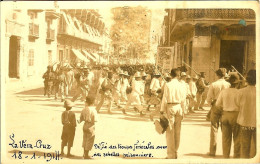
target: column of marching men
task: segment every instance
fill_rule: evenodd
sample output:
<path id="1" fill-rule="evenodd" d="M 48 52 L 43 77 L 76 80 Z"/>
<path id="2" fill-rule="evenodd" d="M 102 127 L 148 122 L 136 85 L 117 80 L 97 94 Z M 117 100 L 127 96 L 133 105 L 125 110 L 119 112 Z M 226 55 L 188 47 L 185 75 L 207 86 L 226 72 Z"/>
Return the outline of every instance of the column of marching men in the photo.
<path id="1" fill-rule="evenodd" d="M 104 67 L 100 66 L 89 67 L 83 64 L 61 66 L 57 64 L 55 71 L 52 66 L 48 66 L 46 71 L 43 76 L 44 82 L 44 95 L 49 97 L 53 94 L 56 100 L 59 96 L 66 109 L 62 115 L 63 130 L 62 135 L 62 155 L 64 146 L 68 146 L 68 151 L 67 156 L 71 156 L 70 149 L 73 145 L 76 123 L 75 114 L 70 110 L 74 106 L 73 102 L 79 99 L 85 102 L 85 106 L 77 123 L 84 122 L 83 134 L 83 139 L 84 159 L 91 158 L 88 154 L 93 147 L 95 135 L 95 121 L 97 121 L 97 115 L 106 104 L 107 113 L 112 113 L 113 104 L 125 114 L 129 112 L 131 106 L 133 106 L 134 111 L 138 112 L 141 117 L 149 113 L 150 120 L 153 121 L 155 116 L 159 118 L 165 117 L 169 123 L 166 130 L 167 152 L 167 159 L 177 159 L 178 150 L 180 142 L 181 123 L 185 115 L 195 113 L 196 110 L 205 110 L 203 108 L 205 101 L 212 106 L 205 119 L 211 122 L 210 131 L 210 147 L 209 156 L 216 156 L 217 136 L 218 128 L 221 127 L 222 133 L 222 137 L 223 157 L 229 159 L 232 137 L 234 141 L 234 158 L 246 158 L 253 157 L 256 151 L 256 93 L 256 74 L 255 70 L 250 70 L 247 75 L 245 80 L 241 80 L 241 76 L 234 72 L 227 73 L 226 68 L 221 68 L 216 71 L 218 80 L 209 85 L 205 79 L 205 71 L 192 77 L 180 68 L 172 69 L 170 73 L 161 74 L 155 67 L 139 66 Z M 68 95 L 74 95 L 70 101 Z M 247 85 L 240 86 L 246 82 Z"/>

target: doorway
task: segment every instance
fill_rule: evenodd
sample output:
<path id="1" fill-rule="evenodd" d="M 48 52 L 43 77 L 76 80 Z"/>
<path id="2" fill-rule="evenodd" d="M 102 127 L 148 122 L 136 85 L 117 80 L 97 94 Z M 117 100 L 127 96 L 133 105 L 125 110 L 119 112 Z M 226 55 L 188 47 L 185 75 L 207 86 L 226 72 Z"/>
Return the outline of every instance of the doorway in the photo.
<path id="1" fill-rule="evenodd" d="M 245 52 L 245 41 L 224 40 L 221 40 L 220 60 L 219 67 L 223 67 L 227 69 L 227 70 L 231 70 L 231 65 L 235 67 L 240 73 L 243 73 L 244 60 Z"/>
<path id="2" fill-rule="evenodd" d="M 12 36 L 10 37 L 9 48 L 9 77 L 12 78 L 19 78 L 19 69 L 18 71 L 19 67 L 19 53 L 18 38 L 16 36 Z"/>

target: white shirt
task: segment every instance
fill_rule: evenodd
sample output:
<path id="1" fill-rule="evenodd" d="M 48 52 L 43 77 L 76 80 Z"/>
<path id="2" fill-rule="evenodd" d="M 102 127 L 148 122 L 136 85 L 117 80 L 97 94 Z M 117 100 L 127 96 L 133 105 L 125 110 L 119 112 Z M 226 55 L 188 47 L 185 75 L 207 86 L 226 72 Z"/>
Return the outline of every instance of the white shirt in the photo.
<path id="1" fill-rule="evenodd" d="M 237 120 L 237 123 L 241 125 L 242 126 L 252 127 L 256 127 L 256 87 L 254 86 L 247 86 L 247 87 L 240 89 L 239 90 L 236 99 L 236 104 L 237 104 L 239 108 L 239 112 Z"/>
<path id="2" fill-rule="evenodd" d="M 183 80 L 180 81 L 180 82 L 182 89 L 183 94 L 187 96 L 188 94 L 187 86 L 185 81 Z"/>
<path id="3" fill-rule="evenodd" d="M 161 88 L 159 79 L 155 78 L 153 78 L 150 85 L 150 89 L 153 91 L 156 91 Z"/>
<path id="4" fill-rule="evenodd" d="M 191 95 L 196 96 L 197 90 L 196 83 L 194 81 L 190 81 L 189 84 L 189 88 Z"/>
<path id="5" fill-rule="evenodd" d="M 237 111 L 239 110 L 237 104 L 236 106 L 235 100 L 238 93 L 238 89 L 234 88 L 229 88 L 222 90 L 220 93 L 216 102 L 216 106 L 218 106 L 223 107 L 223 111 Z"/>
<path id="6" fill-rule="evenodd" d="M 138 93 L 136 94 L 142 95 L 144 93 L 143 88 L 144 90 L 143 85 L 143 81 L 142 80 L 138 81 L 135 80 L 133 84 L 132 85 L 132 92 L 134 93 Z"/>
<path id="7" fill-rule="evenodd" d="M 127 87 L 131 86 L 130 85 L 127 78 L 123 78 L 123 84 L 120 80 L 121 84 L 121 90 L 122 92 L 126 92 Z"/>
<path id="8" fill-rule="evenodd" d="M 210 104 L 213 100 L 217 100 L 217 99 L 219 95 L 221 90 L 225 89 L 230 87 L 230 82 L 229 84 L 226 80 L 225 82 L 225 79 L 220 79 L 214 82 L 210 85 L 209 90 L 207 96 L 207 102 Z"/>
<path id="9" fill-rule="evenodd" d="M 183 103 L 186 98 L 186 96 L 183 92 L 182 88 L 182 84 L 175 78 L 169 82 L 165 84 L 163 98 L 162 100 L 161 111 L 164 111 L 167 104 L 168 103 Z"/>

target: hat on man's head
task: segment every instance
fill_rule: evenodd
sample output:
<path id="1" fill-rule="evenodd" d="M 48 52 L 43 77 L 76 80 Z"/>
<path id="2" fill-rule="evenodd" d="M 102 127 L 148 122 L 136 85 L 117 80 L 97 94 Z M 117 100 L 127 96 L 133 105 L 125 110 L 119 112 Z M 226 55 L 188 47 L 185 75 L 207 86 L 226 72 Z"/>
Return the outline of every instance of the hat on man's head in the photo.
<path id="1" fill-rule="evenodd" d="M 142 77 L 147 76 L 147 74 L 143 71 L 141 74 Z"/>
<path id="2" fill-rule="evenodd" d="M 216 72 L 217 76 L 224 77 L 227 71 L 226 72 L 226 68 L 219 68 Z"/>
<path id="3" fill-rule="evenodd" d="M 186 73 L 185 72 L 181 72 L 181 76 L 186 76 Z"/>
<path id="4" fill-rule="evenodd" d="M 192 77 L 194 78 L 192 79 L 198 79 L 198 76 L 196 75 Z"/>
<path id="5" fill-rule="evenodd" d="M 228 81 L 232 84 L 235 84 L 240 82 L 239 78 L 240 80 L 238 73 L 237 72 L 233 72 L 231 73 L 230 73 Z"/>
<path id="6" fill-rule="evenodd" d="M 141 73 L 140 72 L 136 72 L 134 75 L 134 77 L 141 77 Z"/>
<path id="7" fill-rule="evenodd" d="M 104 67 L 103 70 L 108 71 L 109 71 L 109 68 L 108 67 Z"/>
<path id="8" fill-rule="evenodd" d="M 126 71 L 125 70 L 123 75 L 128 76 L 129 76 L 128 72 Z"/>
<path id="9" fill-rule="evenodd" d="M 74 103 L 70 100 L 66 99 L 64 102 L 64 108 L 70 108 L 74 106 Z"/>

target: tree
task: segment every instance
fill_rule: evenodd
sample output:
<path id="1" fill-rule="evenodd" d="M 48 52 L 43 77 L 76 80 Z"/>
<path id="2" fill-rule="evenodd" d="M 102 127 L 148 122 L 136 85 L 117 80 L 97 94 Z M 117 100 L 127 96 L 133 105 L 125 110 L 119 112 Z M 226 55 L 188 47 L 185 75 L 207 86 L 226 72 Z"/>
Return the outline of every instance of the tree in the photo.
<path id="1" fill-rule="evenodd" d="M 113 43 L 115 49 L 120 49 L 120 50 L 124 49 L 124 51 L 123 51 L 114 50 L 118 53 L 114 55 L 118 56 L 116 57 L 122 56 L 126 56 L 129 58 L 136 58 L 143 59 L 147 58 L 147 57 L 149 50 L 149 44 L 151 20 L 151 11 L 144 7 L 139 6 L 137 7 L 119 7 L 111 9 L 112 15 L 113 13 L 113 18 L 114 22 L 111 27 L 110 33 Z"/>

